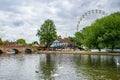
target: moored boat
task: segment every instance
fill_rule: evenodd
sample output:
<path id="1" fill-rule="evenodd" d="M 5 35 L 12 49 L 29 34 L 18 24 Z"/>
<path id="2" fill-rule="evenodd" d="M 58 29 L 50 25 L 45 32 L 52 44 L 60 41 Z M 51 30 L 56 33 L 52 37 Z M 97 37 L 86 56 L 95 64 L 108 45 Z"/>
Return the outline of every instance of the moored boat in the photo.
<path id="1" fill-rule="evenodd" d="M 11 49 L 12 50 L 9 50 L 5 53 L 10 54 L 15 54 L 15 50 Z"/>

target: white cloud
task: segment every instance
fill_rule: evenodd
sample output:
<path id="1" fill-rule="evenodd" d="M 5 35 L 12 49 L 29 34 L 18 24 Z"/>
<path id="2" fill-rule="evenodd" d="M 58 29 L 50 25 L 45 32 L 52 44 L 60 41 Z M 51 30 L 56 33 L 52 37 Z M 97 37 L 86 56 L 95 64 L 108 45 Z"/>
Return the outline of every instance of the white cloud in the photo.
<path id="1" fill-rule="evenodd" d="M 55 15 L 56 15 L 59 10 L 57 9 L 59 8 L 56 8 L 52 6 L 52 7 L 49 8 L 50 12 Z"/>
<path id="2" fill-rule="evenodd" d="M 36 35 L 37 31 L 37 29 L 39 29 L 41 24 L 43 24 L 44 20 L 48 19 L 52 19 L 55 23 L 58 35 L 60 35 L 64 37 L 69 36 L 73 36 L 75 31 L 76 31 L 77 23 L 79 19 L 79 17 L 87 11 L 90 10 L 94 9 L 98 9 L 106 11 L 107 13 L 111 13 L 116 11 L 120 11 L 120 1 L 118 0 L 91 0 L 93 1 L 89 0 L 51 0 L 18 0 L 14 1 L 10 0 L 0 0 L 0 36 L 5 40 L 16 40 L 20 38 L 22 38 L 26 39 L 27 42 L 37 41 L 39 40 Z M 88 24 L 87 18 L 86 21 L 83 22 L 86 24 Z M 111 6 L 112 5 L 114 6 Z"/>

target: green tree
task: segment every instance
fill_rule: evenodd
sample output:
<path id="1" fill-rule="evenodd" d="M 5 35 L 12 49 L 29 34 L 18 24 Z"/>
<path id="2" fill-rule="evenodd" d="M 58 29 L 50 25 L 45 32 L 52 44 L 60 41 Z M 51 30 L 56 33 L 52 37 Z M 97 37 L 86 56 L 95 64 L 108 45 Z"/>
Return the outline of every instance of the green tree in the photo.
<path id="1" fill-rule="evenodd" d="M 21 38 L 19 39 L 15 42 L 19 45 L 26 45 L 26 41 L 23 39 Z"/>
<path id="2" fill-rule="evenodd" d="M 56 39 L 61 39 L 61 35 L 60 35 L 56 37 L 58 38 Z"/>
<path id="3" fill-rule="evenodd" d="M 90 26 L 88 26 L 84 29 L 82 35 L 83 33 L 83 44 L 89 48 L 91 49 L 92 48 L 96 48 L 100 50 L 102 48 L 111 48 L 113 50 L 115 48 L 120 47 L 120 35 L 119 37 L 120 33 L 120 12 L 118 12 L 113 14 L 112 14 L 108 16 L 102 18 L 95 21 L 95 23 L 94 23 Z"/>
<path id="4" fill-rule="evenodd" d="M 45 43 L 46 45 L 46 47 L 50 47 L 50 46 L 52 43 L 57 37 L 56 27 L 53 21 L 49 19 L 47 19 L 47 21 L 46 19 L 42 25 L 41 25 L 40 29 L 37 30 L 37 34 L 36 34 L 39 38 L 40 43 Z"/>
<path id="5" fill-rule="evenodd" d="M 9 41 L 8 40 L 4 40 L 6 41 L 3 41 L 3 46 L 6 46 Z"/>
<path id="6" fill-rule="evenodd" d="M 117 47 L 120 47 L 119 45 L 120 41 L 119 42 L 120 38 L 120 35 L 119 37 L 120 33 L 120 12 L 118 13 L 111 14 L 111 15 L 104 18 L 101 20 L 104 20 L 104 23 L 102 23 L 103 28 L 102 31 L 104 31 L 102 35 L 103 36 L 98 36 L 102 39 L 101 40 L 107 48 L 111 48 L 112 50 Z"/>
<path id="7" fill-rule="evenodd" d="M 93 29 L 89 26 L 88 25 L 85 29 L 84 27 L 83 34 L 83 42 L 82 40 L 83 45 L 87 47 L 89 49 L 90 49 L 94 46 L 91 45 L 94 45 L 94 35 L 91 34 L 95 34 L 90 30 Z"/>
<path id="8" fill-rule="evenodd" d="M 73 37 L 69 36 L 68 38 L 70 41 L 75 42 L 75 37 Z"/>
<path id="9" fill-rule="evenodd" d="M 0 39 L 0 45 L 3 45 L 3 42 L 1 38 Z"/>
<path id="10" fill-rule="evenodd" d="M 34 41 L 34 42 L 31 43 L 33 44 L 39 44 L 38 41 Z"/>
<path id="11" fill-rule="evenodd" d="M 82 43 L 83 35 L 81 32 L 77 32 L 73 35 L 75 35 L 75 39 L 74 37 L 75 42 L 78 47 L 81 47 Z"/>

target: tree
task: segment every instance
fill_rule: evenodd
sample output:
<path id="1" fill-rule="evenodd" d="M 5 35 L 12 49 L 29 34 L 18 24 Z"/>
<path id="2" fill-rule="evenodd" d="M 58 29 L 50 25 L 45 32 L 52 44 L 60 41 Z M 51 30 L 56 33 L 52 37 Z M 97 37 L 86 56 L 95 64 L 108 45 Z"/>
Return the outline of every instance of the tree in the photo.
<path id="1" fill-rule="evenodd" d="M 104 20 L 104 23 L 102 24 L 103 28 L 102 30 L 104 31 L 101 37 L 100 35 L 101 40 L 102 38 L 102 41 L 107 48 L 111 48 L 112 50 L 116 48 L 116 47 L 120 47 L 119 45 L 120 41 L 119 42 L 120 38 L 120 35 L 119 37 L 120 33 L 120 12 L 116 12 L 118 13 L 111 14 L 111 15 L 104 18 L 101 20 Z"/>
<path id="2" fill-rule="evenodd" d="M 70 37 L 69 35 L 68 39 L 75 43 L 77 47 L 81 47 L 82 43 L 82 39 L 83 37 L 82 32 L 76 32 L 74 35 L 74 37 Z"/>
<path id="3" fill-rule="evenodd" d="M 73 35 L 75 35 L 75 39 L 74 39 L 78 47 L 81 47 L 82 43 L 83 35 L 81 32 L 77 32 Z"/>
<path id="4" fill-rule="evenodd" d="M 112 50 L 118 47 L 120 47 L 120 35 L 119 37 L 120 33 L 120 12 L 118 12 L 113 14 L 112 14 L 108 16 L 102 18 L 95 21 L 95 23 L 94 23 L 90 26 L 88 26 L 84 29 L 82 35 L 83 33 L 83 44 L 89 48 L 92 49 L 90 48 L 95 48 L 100 50 L 102 48 L 111 48 Z"/>
<path id="5" fill-rule="evenodd" d="M 50 47 L 50 46 L 52 43 L 57 37 L 56 27 L 53 21 L 49 19 L 47 19 L 47 21 L 46 19 L 42 25 L 41 25 L 40 29 L 37 30 L 37 34 L 36 34 L 39 38 L 40 43 L 45 43 L 46 45 L 46 47 Z"/>
<path id="6" fill-rule="evenodd" d="M 3 41 L 3 46 L 6 46 L 9 41 L 8 40 L 4 40 L 6 41 Z"/>
<path id="7" fill-rule="evenodd" d="M 60 35 L 56 37 L 59 39 L 61 39 L 61 35 Z"/>
<path id="8" fill-rule="evenodd" d="M 38 44 L 36 45 L 40 44 L 36 41 L 35 41 L 31 43 L 34 44 Z"/>
<path id="9" fill-rule="evenodd" d="M 19 45 L 26 45 L 26 41 L 23 39 L 21 38 L 19 39 L 15 42 Z"/>
<path id="10" fill-rule="evenodd" d="M 31 46 L 38 46 L 39 45 L 38 41 L 35 41 L 30 44 L 28 45 Z"/>
<path id="11" fill-rule="evenodd" d="M 70 41 L 75 42 L 75 37 L 73 37 L 69 36 L 68 38 Z"/>
<path id="12" fill-rule="evenodd" d="M 0 39 L 0 45 L 3 45 L 3 42 L 1 38 Z"/>

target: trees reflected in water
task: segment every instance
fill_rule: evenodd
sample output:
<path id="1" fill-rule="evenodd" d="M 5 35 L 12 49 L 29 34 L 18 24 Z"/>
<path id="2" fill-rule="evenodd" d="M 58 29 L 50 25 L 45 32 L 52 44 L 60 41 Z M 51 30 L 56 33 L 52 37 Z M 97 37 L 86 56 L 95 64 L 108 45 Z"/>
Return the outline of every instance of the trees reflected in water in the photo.
<path id="1" fill-rule="evenodd" d="M 42 55 L 41 57 L 39 65 L 39 78 L 41 78 L 37 80 L 39 80 L 43 79 L 44 80 L 56 80 L 60 78 L 61 80 L 65 80 L 63 78 L 69 79 L 86 80 L 108 80 L 106 79 L 113 80 L 118 80 L 120 77 L 120 67 L 117 67 L 116 62 L 116 61 L 120 59 L 120 57 L 118 56 L 113 56 L 97 55 L 83 55 L 65 54 L 61 55 L 57 54 L 44 54 L 44 58 Z M 57 77 L 56 74 L 59 74 Z M 68 75 L 70 77 L 67 77 Z M 66 74 L 67 76 L 65 76 Z M 61 67 L 63 68 L 60 68 Z"/>
<path id="2" fill-rule="evenodd" d="M 120 67 L 119 69 L 116 65 L 116 59 L 117 61 L 120 57 L 117 58 L 116 56 L 111 56 L 95 55 L 75 55 L 74 58 L 76 65 L 76 72 L 77 74 L 81 74 L 81 73 L 87 78 L 90 80 L 103 80 L 107 79 L 116 80 L 120 79 L 120 75 L 119 77 L 120 71 Z"/>
<path id="3" fill-rule="evenodd" d="M 40 62 L 40 68 L 41 74 L 41 78 L 45 80 L 54 80 L 54 76 L 53 76 L 56 72 L 56 68 L 55 61 L 51 59 L 51 55 L 50 54 L 46 54 L 46 59 L 44 59 L 44 60 Z"/>

